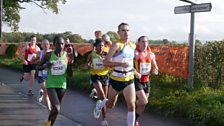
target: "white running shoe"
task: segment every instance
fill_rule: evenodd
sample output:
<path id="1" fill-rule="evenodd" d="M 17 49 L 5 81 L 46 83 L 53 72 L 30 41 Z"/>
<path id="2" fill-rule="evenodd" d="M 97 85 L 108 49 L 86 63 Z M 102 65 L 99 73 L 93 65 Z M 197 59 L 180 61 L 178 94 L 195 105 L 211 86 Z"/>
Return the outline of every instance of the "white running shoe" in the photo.
<path id="1" fill-rule="evenodd" d="M 39 90 L 38 101 L 41 102 L 42 102 L 43 98 L 43 91 L 44 93 L 43 89 L 41 89 Z"/>
<path id="2" fill-rule="evenodd" d="M 102 108 L 99 106 L 102 101 L 101 100 L 97 100 L 96 105 L 93 111 L 93 114 L 96 119 L 98 119 L 100 116 Z"/>
<path id="3" fill-rule="evenodd" d="M 101 123 L 101 126 L 108 126 L 108 124 L 107 120 L 103 120 Z"/>
<path id="4" fill-rule="evenodd" d="M 90 94 L 91 99 L 92 98 L 96 95 L 94 94 L 97 94 L 97 92 L 95 88 L 93 88 Z"/>

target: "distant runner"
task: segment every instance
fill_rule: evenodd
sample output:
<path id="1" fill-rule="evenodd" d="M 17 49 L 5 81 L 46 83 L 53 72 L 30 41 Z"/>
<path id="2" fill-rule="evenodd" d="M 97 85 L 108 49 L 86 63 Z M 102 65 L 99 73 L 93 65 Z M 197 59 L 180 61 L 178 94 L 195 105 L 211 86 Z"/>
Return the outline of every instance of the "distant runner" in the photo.
<path id="1" fill-rule="evenodd" d="M 37 40 L 35 36 L 33 34 L 30 38 L 30 40 L 29 44 L 24 47 L 21 51 L 20 53 L 20 57 L 23 61 L 24 62 L 23 66 L 24 76 L 23 74 L 20 80 L 21 83 L 24 80 L 28 81 L 28 90 L 29 88 L 28 93 L 29 96 L 33 96 L 33 94 L 32 90 L 35 80 L 35 76 L 37 61 L 34 61 L 35 58 L 36 60 L 37 54 L 38 51 L 39 53 L 40 49 L 36 44 Z"/>
<path id="2" fill-rule="evenodd" d="M 40 70 L 38 72 L 38 83 L 40 83 L 41 87 L 41 89 L 39 91 L 38 101 L 41 102 L 42 102 L 43 97 L 45 100 L 46 105 L 48 110 L 50 111 L 51 110 L 51 106 L 49 98 L 47 92 L 46 86 L 47 72 L 47 67 L 46 69 Z M 51 52 L 50 45 L 49 41 L 46 39 L 44 39 L 41 44 L 42 50 L 37 53 L 37 57 L 39 60 L 40 62 L 43 59 L 46 54 L 46 53 Z"/>

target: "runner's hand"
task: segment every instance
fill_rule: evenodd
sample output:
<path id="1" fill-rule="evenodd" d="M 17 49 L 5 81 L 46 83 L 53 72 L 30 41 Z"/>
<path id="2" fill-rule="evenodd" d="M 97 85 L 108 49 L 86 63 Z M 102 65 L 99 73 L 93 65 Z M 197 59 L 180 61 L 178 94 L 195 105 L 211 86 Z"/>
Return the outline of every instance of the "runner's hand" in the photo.
<path id="1" fill-rule="evenodd" d="M 137 72 L 135 74 L 136 78 L 140 79 L 141 78 L 141 74 Z"/>
<path id="2" fill-rule="evenodd" d="M 121 63 L 121 66 L 125 68 L 130 67 L 130 64 L 127 62 L 123 62 L 125 63 Z"/>
<path id="3" fill-rule="evenodd" d="M 48 63 L 47 62 L 46 67 L 50 69 L 52 67 L 53 63 Z"/>

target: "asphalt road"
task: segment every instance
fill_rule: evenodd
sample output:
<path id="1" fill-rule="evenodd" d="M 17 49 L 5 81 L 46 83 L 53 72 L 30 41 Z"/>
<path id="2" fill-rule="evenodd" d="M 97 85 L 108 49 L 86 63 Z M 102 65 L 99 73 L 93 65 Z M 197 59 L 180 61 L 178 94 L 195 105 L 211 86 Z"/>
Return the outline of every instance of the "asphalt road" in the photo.
<path id="1" fill-rule="evenodd" d="M 37 95 L 39 88 L 40 90 L 40 85 L 36 82 L 33 90 L 35 95 L 31 97 L 27 96 L 27 82 L 19 83 L 19 79 L 21 75 L 21 72 L 16 71 L 2 67 L 0 67 L 0 126 L 42 126 L 44 121 L 48 118 L 48 112 L 44 104 L 37 101 Z M 55 126 L 100 126 L 101 121 L 94 118 L 92 113 L 95 102 L 90 98 L 86 92 L 81 92 L 80 90 L 68 89 L 63 100 L 61 112 L 56 121 Z M 187 126 L 184 122 L 179 120 L 169 119 L 155 115 L 152 113 L 144 113 L 140 118 L 139 123 L 140 121 L 141 126 Z M 126 126 L 126 121 L 127 109 L 124 104 L 117 104 L 115 108 L 108 111 L 107 115 L 109 126 Z"/>

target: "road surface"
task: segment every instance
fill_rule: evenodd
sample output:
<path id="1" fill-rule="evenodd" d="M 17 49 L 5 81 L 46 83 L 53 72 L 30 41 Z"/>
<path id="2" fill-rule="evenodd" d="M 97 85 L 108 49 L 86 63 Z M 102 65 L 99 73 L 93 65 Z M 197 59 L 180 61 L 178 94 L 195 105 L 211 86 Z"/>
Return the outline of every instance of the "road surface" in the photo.
<path id="1" fill-rule="evenodd" d="M 19 79 L 21 75 L 21 72 L 16 71 L 2 67 L 0 67 L 0 126 L 42 126 L 44 121 L 48 118 L 48 112 L 44 104 L 37 102 L 37 98 L 38 90 L 40 89 L 40 85 L 36 82 L 33 90 L 35 95 L 31 97 L 27 96 L 27 82 L 19 83 Z M 95 103 L 92 99 L 90 99 L 87 93 L 72 89 L 68 89 L 63 99 L 61 112 L 56 121 L 55 126 L 100 126 L 100 120 L 95 119 L 92 112 L 94 107 Z M 151 113 L 152 114 L 144 114 L 140 117 L 139 121 L 142 126 L 187 126 L 183 122 L 171 119 L 167 119 Z M 124 104 L 117 104 L 115 108 L 108 111 L 108 115 L 107 115 L 109 126 L 126 126 L 126 118 L 127 110 Z"/>

